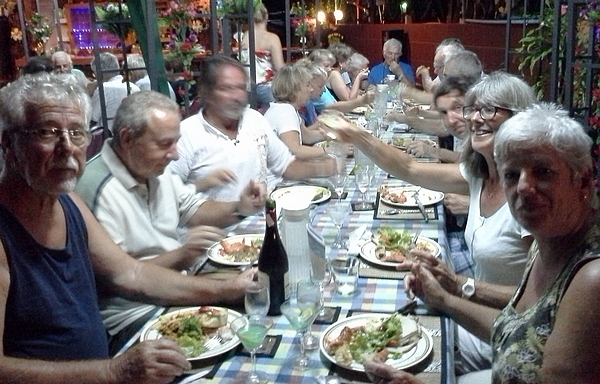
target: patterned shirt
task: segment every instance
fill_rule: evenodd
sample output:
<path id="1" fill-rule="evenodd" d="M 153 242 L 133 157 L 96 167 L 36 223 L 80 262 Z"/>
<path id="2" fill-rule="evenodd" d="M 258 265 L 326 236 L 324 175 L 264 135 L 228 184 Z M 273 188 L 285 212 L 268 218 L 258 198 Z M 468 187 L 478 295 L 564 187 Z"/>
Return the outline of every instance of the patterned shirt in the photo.
<path id="1" fill-rule="evenodd" d="M 493 358 L 492 375 L 494 384 L 508 383 L 513 384 L 520 384 L 539 383 L 545 345 L 552 332 L 556 319 L 556 315 L 562 299 L 570 283 L 581 266 L 590 261 L 600 257 L 600 227 L 596 223 L 587 234 L 585 244 L 562 271 L 553 284 L 544 295 L 540 297 L 535 305 L 519 314 L 514 308 L 515 303 L 520 299 L 533 264 L 539 253 L 538 245 L 535 241 L 530 250 L 531 257 L 527 265 L 523 279 L 514 296 L 506 307 L 495 320 L 492 331 Z"/>

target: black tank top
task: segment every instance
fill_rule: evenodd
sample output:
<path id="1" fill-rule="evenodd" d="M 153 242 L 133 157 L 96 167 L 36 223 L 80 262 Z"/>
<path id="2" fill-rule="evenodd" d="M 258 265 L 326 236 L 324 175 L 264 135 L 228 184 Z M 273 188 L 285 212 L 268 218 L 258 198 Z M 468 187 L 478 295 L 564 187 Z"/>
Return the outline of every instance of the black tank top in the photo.
<path id="1" fill-rule="evenodd" d="M 95 281 L 89 257 L 87 231 L 83 218 L 78 208 L 68 195 L 60 195 L 59 199 L 65 215 L 67 228 L 67 243 L 65 249 L 51 249 L 41 246 L 8 210 L 0 205 L 0 233 L 10 268 L 10 284 L 6 308 L 3 344 L 6 356 L 56 360 L 93 359 L 108 357 L 107 335 L 99 311 Z"/>

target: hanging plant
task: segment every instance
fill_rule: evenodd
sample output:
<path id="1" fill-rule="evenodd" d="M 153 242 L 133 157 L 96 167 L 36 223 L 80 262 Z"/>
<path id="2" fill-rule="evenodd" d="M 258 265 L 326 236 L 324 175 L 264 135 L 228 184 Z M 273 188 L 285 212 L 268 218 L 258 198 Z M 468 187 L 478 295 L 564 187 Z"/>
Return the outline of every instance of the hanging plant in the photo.
<path id="1" fill-rule="evenodd" d="M 261 3 L 261 0 L 222 0 L 217 0 L 217 13 L 219 17 L 236 14 L 247 14 L 247 4 L 251 1 L 255 10 Z"/>
<path id="2" fill-rule="evenodd" d="M 121 4 L 115 3 L 109 3 L 104 6 L 96 6 L 94 7 L 97 19 L 102 21 L 101 25 L 103 29 L 117 36 L 122 40 L 125 38 L 132 29 L 129 11 L 127 5 L 122 3 Z"/>

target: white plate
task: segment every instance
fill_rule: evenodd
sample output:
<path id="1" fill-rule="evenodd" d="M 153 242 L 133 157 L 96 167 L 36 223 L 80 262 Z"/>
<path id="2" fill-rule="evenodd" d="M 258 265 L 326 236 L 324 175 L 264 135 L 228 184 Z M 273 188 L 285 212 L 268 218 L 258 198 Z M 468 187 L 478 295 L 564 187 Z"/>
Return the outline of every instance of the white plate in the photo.
<path id="1" fill-rule="evenodd" d="M 416 186 L 412 186 L 410 187 L 391 187 L 386 190 L 399 194 L 403 192 L 407 199 L 405 203 L 398 203 L 388 200 L 386 196 L 381 195 L 381 201 L 388 205 L 399 207 L 416 207 L 418 206 L 413 196 L 413 194 L 420 188 Z M 432 205 L 442 201 L 444 197 L 444 193 L 421 188 L 419 192 L 419 199 L 423 205 Z"/>
<path id="2" fill-rule="evenodd" d="M 377 246 L 373 241 L 369 241 L 362 246 L 360 250 L 360 256 L 364 258 L 368 262 L 382 266 L 395 268 L 399 263 L 393 262 L 384 261 L 378 258 L 375 253 L 375 250 Z M 433 240 L 425 237 L 418 237 L 417 243 L 427 243 L 428 248 L 433 248 L 436 250 L 432 253 L 435 257 L 439 257 L 441 253 L 441 248 L 439 244 Z"/>
<path id="3" fill-rule="evenodd" d="M 231 266 L 242 266 L 247 265 L 252 263 L 250 262 L 237 262 L 229 260 L 223 257 L 220 253 L 222 246 L 219 241 L 217 242 L 208 249 L 207 254 L 209 259 L 219 264 Z M 265 238 L 263 234 L 246 234 L 244 235 L 238 235 L 229 237 L 223 240 L 229 243 L 237 243 L 242 241 L 246 244 L 250 245 L 253 240 Z"/>
<path id="4" fill-rule="evenodd" d="M 162 335 L 155 327 L 160 320 L 166 317 L 174 316 L 180 313 L 193 312 L 199 309 L 201 307 L 190 307 L 171 312 L 163 315 L 146 325 L 142 331 L 140 337 L 140 341 L 153 340 L 161 339 Z M 215 348 L 207 351 L 197 356 L 192 357 L 188 357 L 188 360 L 192 361 L 204 359 L 220 355 L 234 348 L 241 343 L 239 339 L 235 334 L 232 339 L 222 342 L 222 344 Z M 238 312 L 230 309 L 228 309 L 228 317 L 227 324 L 229 325 L 234 320 L 243 315 Z M 212 307 L 215 308 L 222 309 L 219 307 Z"/>
<path id="5" fill-rule="evenodd" d="M 391 316 L 390 314 L 360 314 L 339 321 L 329 326 L 322 334 L 320 341 L 320 349 L 324 356 L 333 363 L 342 367 L 355 371 L 364 372 L 364 366 L 356 362 L 352 362 L 349 366 L 336 361 L 334 356 L 332 356 L 326 351 L 325 344 L 325 340 L 329 338 L 334 339 L 340 334 L 344 327 L 350 327 L 352 328 L 364 325 L 369 322 L 374 321 Z M 428 357 L 433 348 L 433 341 L 431 335 L 421 326 L 421 337 L 415 347 L 406 352 L 398 359 L 389 359 L 384 363 L 399 370 L 409 368 L 418 364 Z M 402 321 L 403 325 L 409 322 L 414 322 L 415 320 L 403 316 Z M 410 329 L 415 325 L 404 327 Z"/>
<path id="6" fill-rule="evenodd" d="M 317 204 L 328 200 L 331 196 L 331 192 L 327 188 L 316 186 L 290 186 L 292 187 L 281 188 L 274 191 L 270 194 L 271 198 L 277 201 L 283 197 L 288 198 L 289 196 L 293 196 L 293 199 L 297 201 L 301 200 L 305 200 L 309 202 L 309 204 Z M 322 193 L 321 197 L 317 199 L 313 200 L 313 199 L 318 193 Z"/>

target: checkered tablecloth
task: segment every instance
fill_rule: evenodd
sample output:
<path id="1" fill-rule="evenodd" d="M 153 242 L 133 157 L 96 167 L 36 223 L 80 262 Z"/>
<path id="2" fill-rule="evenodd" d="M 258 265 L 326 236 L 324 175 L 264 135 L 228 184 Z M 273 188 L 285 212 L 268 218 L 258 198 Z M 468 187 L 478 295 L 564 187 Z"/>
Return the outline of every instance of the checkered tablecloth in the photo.
<path id="1" fill-rule="evenodd" d="M 257 368 L 268 375 L 271 383 L 316 383 L 314 378 L 319 375 L 338 374 L 333 372 L 331 363 L 317 350 L 308 352 L 315 366 L 311 370 L 303 371 L 293 370 L 287 359 L 299 352 L 298 341 L 295 337 L 295 332 L 283 315 L 273 317 L 274 324 L 269 335 L 282 335 L 282 340 L 274 357 L 258 357 Z M 344 297 L 336 294 L 334 284 L 330 284 L 325 291 L 325 306 L 341 308 L 339 319 L 345 318 L 350 310 L 377 312 L 391 312 L 405 304 L 406 300 L 402 280 L 372 278 L 360 277 L 358 281 L 359 291 L 353 297 Z M 422 228 L 421 236 L 437 239 L 442 248 L 443 258 L 447 252 L 443 207 L 438 203 L 437 208 L 439 220 L 430 220 L 428 224 L 423 220 L 382 220 L 373 218 L 374 211 L 351 212 L 343 226 L 343 230 L 346 235 L 360 226 L 366 224 L 368 230 L 374 233 L 383 225 L 398 229 L 409 229 Z M 220 358 L 209 362 L 216 367 L 211 374 L 212 378 L 202 378 L 199 382 L 222 383 L 243 383 L 246 373 L 251 370 L 250 358 L 233 350 Z M 441 318 L 441 324 L 444 329 L 449 328 L 442 334 L 442 356 L 435 356 L 434 360 L 443 362 L 439 376 L 441 384 L 454 383 L 452 348 L 444 348 L 448 345 L 453 345 L 452 327 L 447 319 Z M 322 234 L 327 245 L 326 251 L 331 258 L 338 251 L 329 249 L 337 231 L 325 211 L 330 201 L 317 206 L 311 223 L 316 230 Z M 232 229 L 233 234 L 264 232 L 265 223 L 262 213 L 248 218 Z M 402 181 L 388 178 L 386 173 L 378 171 L 369 193 L 374 199 L 378 186 L 385 182 L 391 185 L 403 185 Z M 346 188 L 348 195 L 344 201 L 355 202 L 360 198 L 352 176 Z M 318 336 L 328 325 L 315 324 L 312 328 L 312 333 Z M 351 378 L 341 377 L 347 381 L 368 381 L 364 373 Z M 354 159 L 348 158 L 346 171 L 349 172 L 354 166 Z M 314 180 L 321 185 L 326 185 L 326 180 Z"/>

